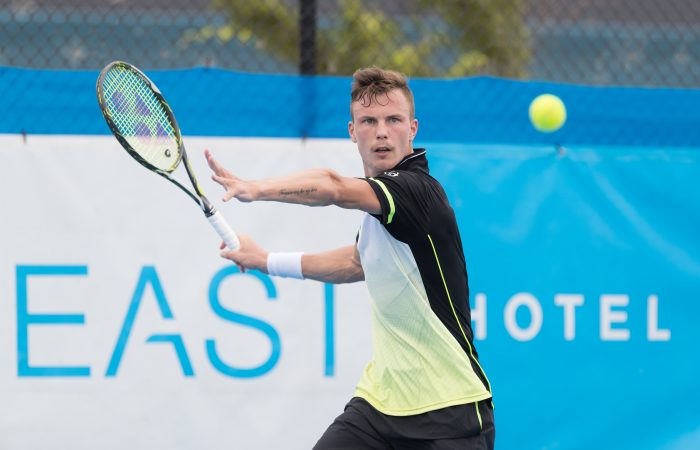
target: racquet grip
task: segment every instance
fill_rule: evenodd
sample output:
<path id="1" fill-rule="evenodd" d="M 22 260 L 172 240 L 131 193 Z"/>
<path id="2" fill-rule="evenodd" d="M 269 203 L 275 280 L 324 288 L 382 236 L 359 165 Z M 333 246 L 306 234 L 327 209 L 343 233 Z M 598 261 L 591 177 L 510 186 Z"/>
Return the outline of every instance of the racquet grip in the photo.
<path id="1" fill-rule="evenodd" d="M 218 210 L 213 214 L 207 218 L 226 245 L 229 250 L 235 251 L 240 248 L 240 242 L 237 236 Z"/>

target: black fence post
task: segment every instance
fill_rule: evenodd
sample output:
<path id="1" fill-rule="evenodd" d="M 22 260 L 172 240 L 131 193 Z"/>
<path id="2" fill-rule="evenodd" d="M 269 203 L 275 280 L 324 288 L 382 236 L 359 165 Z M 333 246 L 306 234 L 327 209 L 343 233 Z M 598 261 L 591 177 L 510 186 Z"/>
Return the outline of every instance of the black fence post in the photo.
<path id="1" fill-rule="evenodd" d="M 305 75 L 312 75 L 316 73 L 316 0 L 300 0 L 299 9 L 299 73 Z"/>

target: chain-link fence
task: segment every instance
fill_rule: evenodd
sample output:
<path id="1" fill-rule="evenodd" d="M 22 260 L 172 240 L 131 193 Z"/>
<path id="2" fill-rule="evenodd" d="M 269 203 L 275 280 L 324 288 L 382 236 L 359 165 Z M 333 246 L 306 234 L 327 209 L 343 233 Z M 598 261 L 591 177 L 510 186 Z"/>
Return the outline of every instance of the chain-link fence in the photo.
<path id="1" fill-rule="evenodd" d="M 606 85 L 700 87 L 700 1 L 691 0 L 365 0 L 109 0 L 100 3 L 86 0 L 6 0 L 0 8 L 0 65 L 40 68 L 73 69 L 98 69 L 114 59 L 124 59 L 146 69 L 212 66 L 249 72 L 348 75 L 356 68 L 373 64 L 399 69 L 413 77 L 457 77 L 482 74 L 519 78 Z"/>

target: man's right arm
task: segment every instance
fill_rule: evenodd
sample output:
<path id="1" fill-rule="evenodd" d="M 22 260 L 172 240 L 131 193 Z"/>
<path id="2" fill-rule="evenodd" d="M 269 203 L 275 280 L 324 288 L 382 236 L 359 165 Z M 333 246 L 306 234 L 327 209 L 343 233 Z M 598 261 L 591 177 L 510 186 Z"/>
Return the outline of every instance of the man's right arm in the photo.
<path id="1" fill-rule="evenodd" d="M 302 257 L 302 272 L 305 278 L 333 284 L 348 283 L 360 281 L 364 281 L 364 273 L 360 261 L 359 253 L 355 244 L 350 246 L 344 247 L 321 253 L 313 254 L 304 254 Z"/>
<path id="2" fill-rule="evenodd" d="M 324 252 L 312 254 L 303 254 L 301 260 L 303 278 L 334 284 L 349 283 L 364 280 L 364 273 L 360 261 L 359 253 L 355 245 L 347 246 Z M 245 235 L 240 235 L 241 247 L 236 251 L 223 250 L 221 256 L 232 261 L 243 269 L 258 270 L 268 274 L 267 262 L 268 252 L 263 249 L 249 237 Z"/>

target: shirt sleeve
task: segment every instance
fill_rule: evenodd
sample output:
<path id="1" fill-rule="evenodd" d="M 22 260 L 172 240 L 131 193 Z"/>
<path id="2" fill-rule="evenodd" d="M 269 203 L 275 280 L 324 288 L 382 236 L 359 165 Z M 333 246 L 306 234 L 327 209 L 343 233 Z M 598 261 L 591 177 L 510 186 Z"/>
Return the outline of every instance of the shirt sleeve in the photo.
<path id="1" fill-rule="evenodd" d="M 430 187 L 424 177 L 416 173 L 405 171 L 389 171 L 374 177 L 365 178 L 376 194 L 381 206 L 381 214 L 375 216 L 392 234 L 404 241 L 406 237 L 417 233 L 424 234 L 428 232 L 430 221 L 430 208 L 433 201 Z"/>

